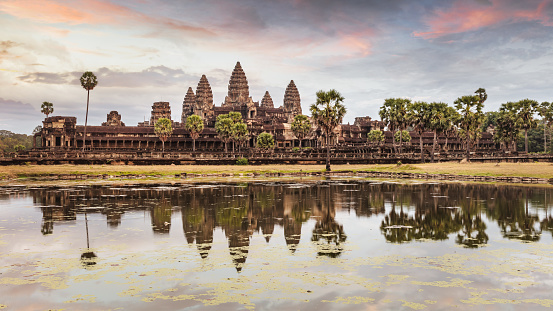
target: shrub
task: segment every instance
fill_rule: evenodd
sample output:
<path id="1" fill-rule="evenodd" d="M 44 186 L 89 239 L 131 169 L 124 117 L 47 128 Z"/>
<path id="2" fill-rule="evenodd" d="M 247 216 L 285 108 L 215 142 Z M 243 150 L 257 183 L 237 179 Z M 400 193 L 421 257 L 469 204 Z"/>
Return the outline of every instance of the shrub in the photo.
<path id="1" fill-rule="evenodd" d="M 300 148 L 299 147 L 295 147 L 291 149 L 293 150 L 292 151 L 296 153 L 300 151 Z"/>
<path id="2" fill-rule="evenodd" d="M 248 165 L 248 159 L 246 158 L 240 157 L 242 158 L 238 158 L 236 162 L 236 165 Z"/>

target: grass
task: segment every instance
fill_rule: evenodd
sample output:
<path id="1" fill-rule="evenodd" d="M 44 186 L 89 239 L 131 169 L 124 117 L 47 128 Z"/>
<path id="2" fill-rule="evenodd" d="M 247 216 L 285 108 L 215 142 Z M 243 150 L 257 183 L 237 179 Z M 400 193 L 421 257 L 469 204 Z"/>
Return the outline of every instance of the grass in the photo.
<path id="1" fill-rule="evenodd" d="M 230 173 L 235 174 L 256 172 L 261 173 L 319 172 L 326 170 L 324 165 L 263 165 L 257 166 L 251 165 L 245 166 L 231 165 L 211 166 L 201 165 L 134 166 L 118 165 L 22 165 L 20 166 L 6 166 L 0 167 L 0 178 L 20 178 L 46 176 L 50 174 L 88 174 L 92 175 L 99 174 L 117 175 L 128 174 L 143 174 L 149 176 L 168 176 L 180 173 L 199 173 L 203 174 L 216 173 Z M 502 163 L 498 165 L 494 163 L 468 163 L 446 162 L 445 163 L 396 165 L 332 165 L 332 171 L 346 170 L 351 171 L 377 171 L 446 174 L 484 176 L 507 176 L 526 177 L 553 178 L 553 163 Z"/>

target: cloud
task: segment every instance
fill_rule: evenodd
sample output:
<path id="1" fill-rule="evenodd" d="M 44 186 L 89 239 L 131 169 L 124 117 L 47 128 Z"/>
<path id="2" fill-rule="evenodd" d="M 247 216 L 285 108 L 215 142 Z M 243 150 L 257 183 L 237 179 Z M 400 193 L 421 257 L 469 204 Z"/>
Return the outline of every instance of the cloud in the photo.
<path id="1" fill-rule="evenodd" d="M 173 69 L 163 66 L 153 66 L 141 71 L 133 72 L 114 70 L 104 67 L 100 68 L 94 72 L 98 78 L 99 86 L 106 87 L 134 88 L 153 87 L 167 87 L 181 84 L 186 81 L 196 80 L 196 76 L 189 75 L 180 69 Z M 69 72 L 59 73 L 36 72 L 23 75 L 18 77 L 19 80 L 28 83 L 57 84 L 80 84 L 79 79 L 83 72 Z"/>
<path id="2" fill-rule="evenodd" d="M 139 27 L 142 25 L 148 25 L 156 27 L 160 29 L 168 29 L 193 35 L 204 36 L 211 36 L 215 34 L 208 29 L 190 24 L 179 20 L 168 18 L 149 15 L 122 5 L 115 4 L 109 1 L 93 0 L 85 0 L 65 2 L 59 2 L 51 0 L 31 0 L 25 1 L 8 0 L 0 2 L 0 10 L 10 15 L 23 19 L 28 19 L 39 22 L 49 24 L 56 24 L 79 25 L 85 24 L 92 25 L 109 25 L 123 27 Z M 60 35 L 65 35 L 66 31 L 62 31 Z"/>
<path id="3" fill-rule="evenodd" d="M 548 8 L 551 4 L 551 0 L 527 1 L 515 3 L 507 1 L 495 0 L 474 2 L 457 0 L 452 6 L 446 9 L 441 9 L 435 10 L 432 16 L 426 18 L 426 24 L 430 30 L 426 31 L 420 31 L 412 33 L 416 37 L 421 37 L 425 39 L 435 39 L 450 34 L 462 33 L 500 24 L 508 23 L 517 23 L 523 21 L 536 21 L 545 26 L 553 26 L 551 16 L 551 12 L 548 12 Z"/>
<path id="4" fill-rule="evenodd" d="M 0 111 L 3 111 L 0 115 L 0 129 L 8 130 L 17 133 L 23 133 L 30 134 L 37 125 L 41 125 L 42 114 L 38 111 L 30 104 L 8 99 L 0 98 Z M 17 119 L 17 123 L 13 121 Z"/>

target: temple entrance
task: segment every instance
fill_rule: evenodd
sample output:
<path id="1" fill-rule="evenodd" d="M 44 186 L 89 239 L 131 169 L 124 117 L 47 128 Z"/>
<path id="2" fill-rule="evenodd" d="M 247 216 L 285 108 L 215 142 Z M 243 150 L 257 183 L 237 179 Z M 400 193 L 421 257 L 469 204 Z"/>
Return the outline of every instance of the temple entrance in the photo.
<path id="1" fill-rule="evenodd" d="M 62 146 L 61 143 L 61 137 L 56 137 L 55 145 L 56 147 L 60 147 Z"/>

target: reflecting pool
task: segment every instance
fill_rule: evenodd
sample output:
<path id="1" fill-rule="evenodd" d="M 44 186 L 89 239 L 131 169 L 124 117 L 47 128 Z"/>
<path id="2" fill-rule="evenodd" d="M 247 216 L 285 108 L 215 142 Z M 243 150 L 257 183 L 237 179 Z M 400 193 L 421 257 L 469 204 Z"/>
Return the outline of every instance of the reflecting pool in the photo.
<path id="1" fill-rule="evenodd" d="M 244 309 L 267 310 L 283 309 L 320 310 L 476 309 L 503 310 L 545 309 L 553 306 L 553 192 L 551 188 L 445 183 L 398 183 L 352 178 L 319 180 L 251 180 L 247 182 L 221 182 L 154 184 L 43 186 L 0 186 L 0 309 L 15 310 L 117 310 Z"/>

